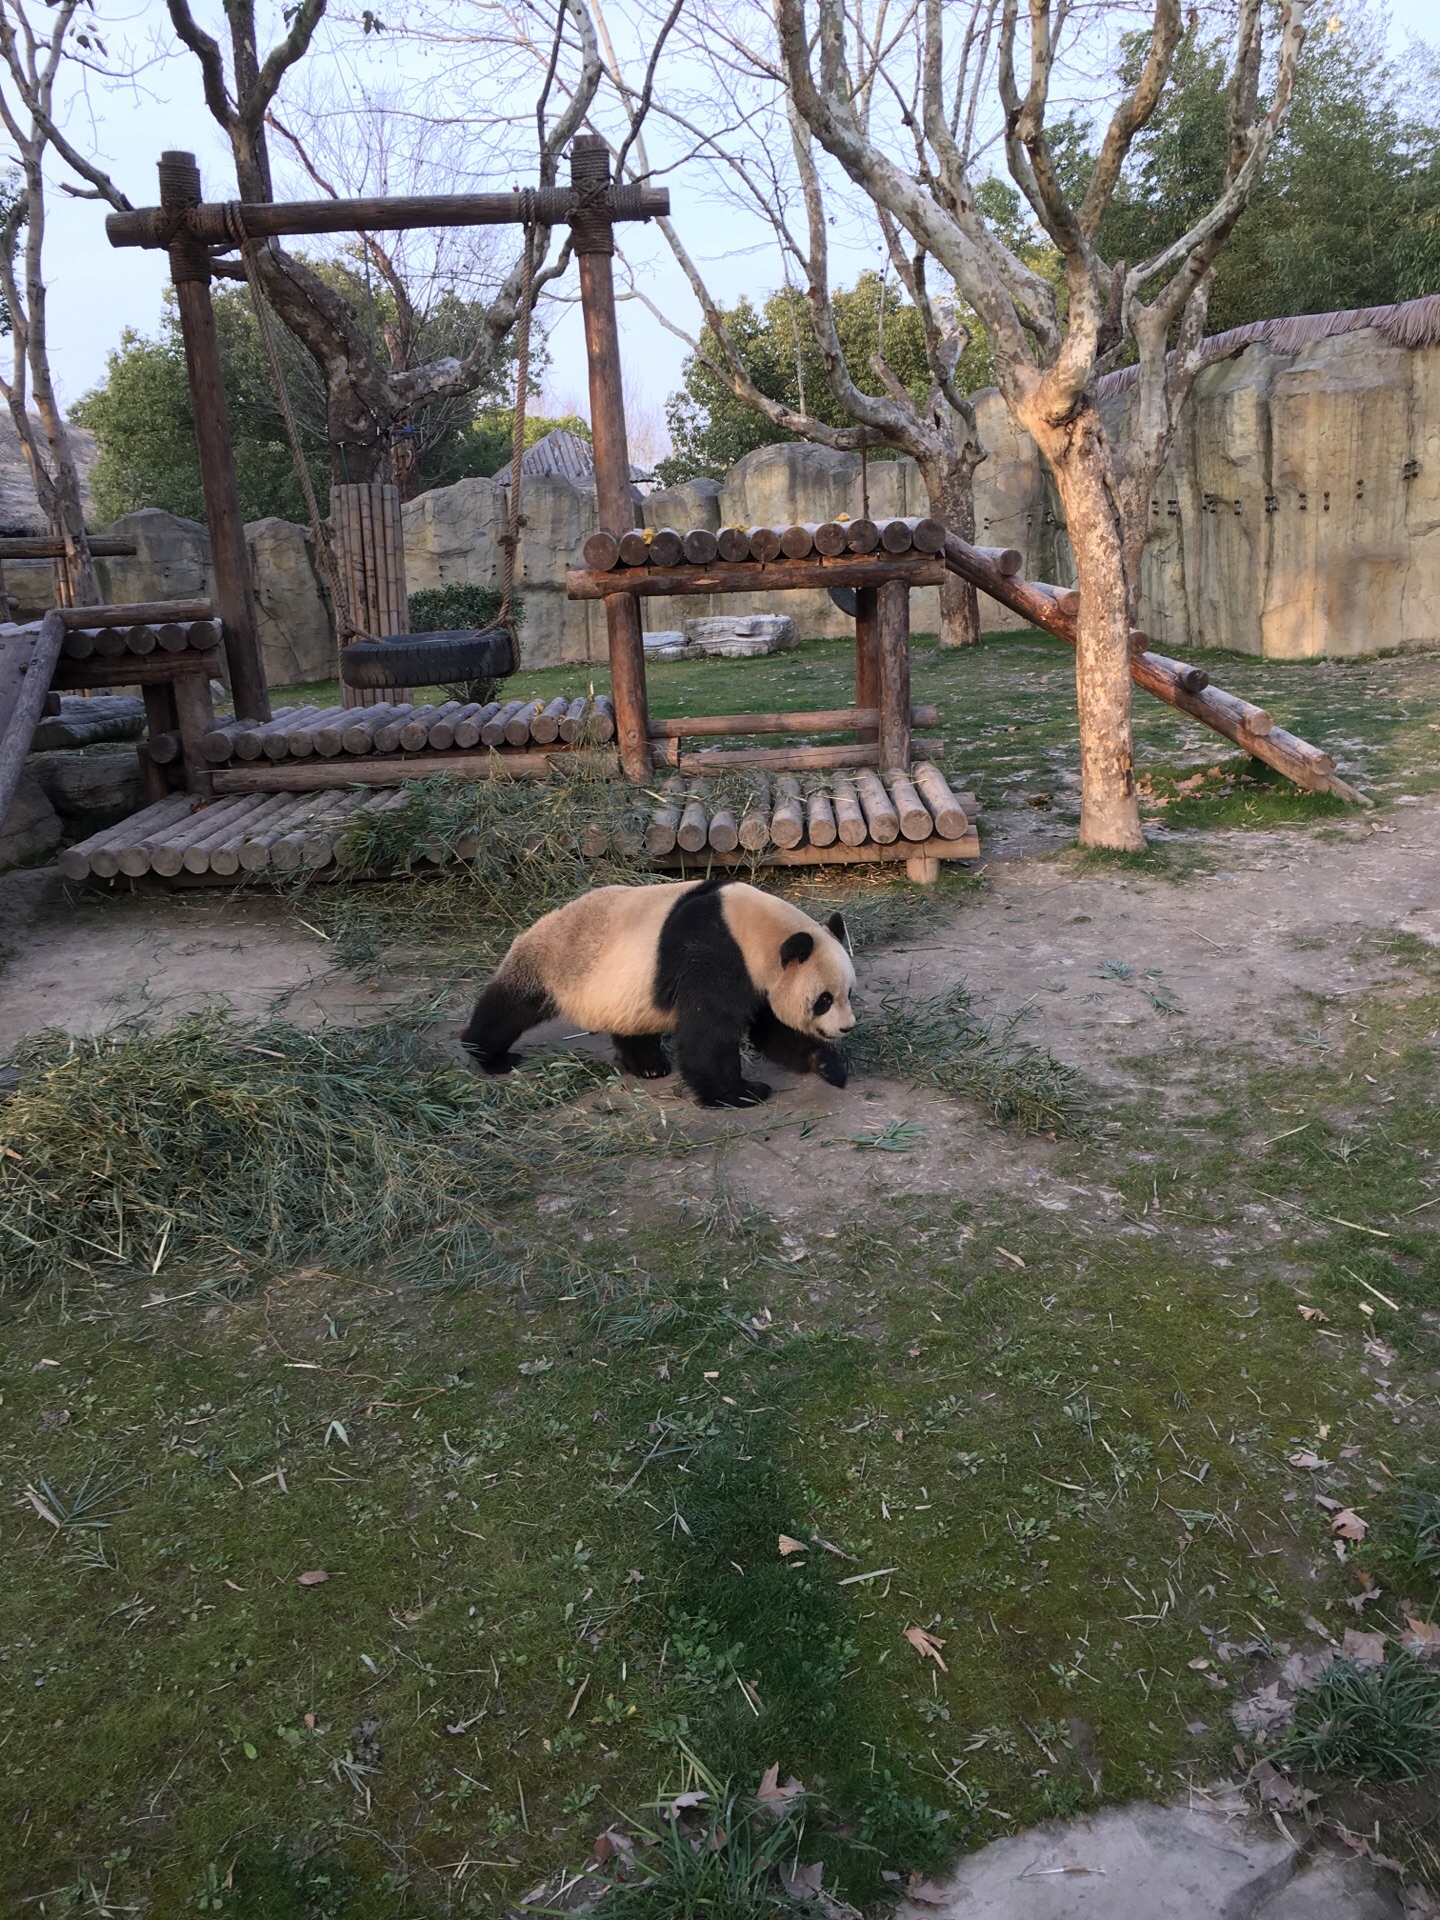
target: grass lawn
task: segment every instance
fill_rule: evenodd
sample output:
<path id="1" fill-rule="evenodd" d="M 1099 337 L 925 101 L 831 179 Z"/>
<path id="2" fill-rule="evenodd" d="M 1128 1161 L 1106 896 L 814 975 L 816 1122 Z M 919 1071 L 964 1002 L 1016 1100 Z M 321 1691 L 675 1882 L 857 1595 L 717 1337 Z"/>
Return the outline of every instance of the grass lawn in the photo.
<path id="1" fill-rule="evenodd" d="M 0 1470 L 9 1489 L 0 1649 L 0 1904 L 6 1912 L 382 1916 L 493 1915 L 702 1768 L 748 1793 L 772 1764 L 812 1794 L 803 1855 L 857 1908 L 892 1897 L 901 1878 L 1026 1822 L 1237 1773 L 1230 1708 L 1287 1651 L 1440 1611 L 1439 951 L 1403 934 L 1333 933 L 1364 965 L 1360 987 L 1277 1019 L 1273 1046 L 1200 1031 L 1186 1051 L 1205 1093 L 1182 1103 L 1152 1059 L 1063 1066 L 961 992 L 866 999 L 851 1092 L 823 1116 L 785 1106 L 720 1119 L 561 1055 L 489 1084 L 455 1069 L 437 1035 L 507 935 L 568 882 L 533 865 L 499 887 L 491 874 L 310 892 L 294 908 L 344 960 L 412 995 L 392 1025 L 337 1038 L 202 1019 L 97 1050 L 36 1041 L 1 1112 Z M 994 822 L 1074 810 L 1073 656 L 1028 634 L 955 655 L 916 651 L 915 699 L 940 702 L 950 768 L 975 782 Z M 1440 785 L 1435 656 L 1345 664 L 1207 661 L 1218 684 L 1262 702 L 1388 805 Z M 1116 871 L 1168 889 L 1213 861 L 1209 831 L 1242 826 L 1312 844 L 1352 827 L 1333 804 L 1261 782 L 1226 747 L 1148 701 L 1135 714 L 1157 851 Z M 846 704 L 847 649 L 827 642 L 761 662 L 658 665 L 650 676 L 656 714 Z M 926 894 L 890 880 L 827 878 L 871 960 L 965 932 L 986 907 L 982 883 L 958 874 Z M 1435 1877 L 1435 1774 L 1380 1787 L 1361 1759 L 1315 1783 L 1323 1810 Z M 777 1204 L 751 1196 L 737 1157 L 792 1131 L 816 1173 Z M 981 1183 L 964 1156 L 918 1158 L 957 1102 L 976 1150 L 1008 1153 L 1014 1176 Z M 589 668 L 518 675 L 515 694 L 584 689 Z M 866 1103 L 888 1085 L 906 1119 L 872 1121 Z M 924 1166 L 926 1178 L 875 1188 L 870 1175 Z M 1036 1169 L 1074 1205 L 1042 1205 Z M 1146 1020 L 1174 1017 L 1151 982 Z"/>

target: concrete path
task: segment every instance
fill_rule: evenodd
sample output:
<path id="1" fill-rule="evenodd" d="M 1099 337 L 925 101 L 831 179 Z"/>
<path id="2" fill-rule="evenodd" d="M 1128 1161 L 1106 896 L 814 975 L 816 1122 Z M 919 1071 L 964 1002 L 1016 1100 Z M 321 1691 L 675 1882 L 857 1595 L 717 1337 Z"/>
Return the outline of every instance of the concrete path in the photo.
<path id="1" fill-rule="evenodd" d="M 1392 1880 L 1360 1856 L 1308 1855 L 1236 1804 L 1234 1812 L 1226 1805 L 1161 1808 L 1144 1802 L 1106 1810 L 1087 1820 L 1053 1823 L 989 1845 L 962 1861 L 953 1877 L 909 1889 L 895 1920 L 1400 1920 L 1408 1912 Z"/>

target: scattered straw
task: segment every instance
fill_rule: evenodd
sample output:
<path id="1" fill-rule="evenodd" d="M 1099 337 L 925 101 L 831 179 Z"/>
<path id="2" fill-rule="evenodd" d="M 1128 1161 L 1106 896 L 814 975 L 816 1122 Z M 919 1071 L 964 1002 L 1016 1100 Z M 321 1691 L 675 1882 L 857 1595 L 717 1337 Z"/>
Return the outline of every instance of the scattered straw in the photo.
<path id="1" fill-rule="evenodd" d="M 504 1258 L 498 1217 L 509 1202 L 575 1154 L 637 1150 L 646 1131 L 623 1111 L 590 1111 L 578 1099 L 613 1074 L 603 1063 L 582 1057 L 551 1057 L 501 1081 L 489 1081 L 437 1057 L 423 1042 L 389 1027 L 311 1033 L 281 1022 L 252 1028 L 206 1013 L 163 1032 L 139 1030 L 83 1041 L 52 1031 L 34 1038 L 16 1060 L 24 1076 L 0 1114 L 0 1292 L 19 1290 L 81 1272 L 153 1274 L 194 1263 L 240 1275 L 304 1262 L 351 1267 L 403 1255 L 403 1267 L 437 1281 L 493 1270 Z"/>

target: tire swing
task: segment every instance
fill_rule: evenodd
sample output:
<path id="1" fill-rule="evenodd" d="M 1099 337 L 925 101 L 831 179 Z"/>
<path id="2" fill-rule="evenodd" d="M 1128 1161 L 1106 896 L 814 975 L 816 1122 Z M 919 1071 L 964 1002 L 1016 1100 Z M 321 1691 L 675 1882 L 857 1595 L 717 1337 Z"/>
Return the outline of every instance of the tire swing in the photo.
<path id="1" fill-rule="evenodd" d="M 507 529 L 500 537 L 502 598 L 493 628 L 373 636 L 355 622 L 327 528 L 321 516 L 299 435 L 250 241 L 238 217 L 227 222 L 241 258 L 297 475 L 305 499 L 318 566 L 330 594 L 340 635 L 340 672 L 344 685 L 360 690 L 500 679 L 516 672 L 521 661 L 513 602 L 520 533 L 526 522 L 520 512 L 534 272 L 534 222 L 525 220 L 521 305 L 518 317 L 517 377 Z"/>

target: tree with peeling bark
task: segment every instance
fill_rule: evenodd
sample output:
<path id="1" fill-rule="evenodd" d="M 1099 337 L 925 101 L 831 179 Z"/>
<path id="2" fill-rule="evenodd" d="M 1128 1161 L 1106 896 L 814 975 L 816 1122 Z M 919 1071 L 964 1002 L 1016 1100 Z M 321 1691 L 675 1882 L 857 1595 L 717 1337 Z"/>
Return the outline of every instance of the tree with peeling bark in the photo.
<path id="1" fill-rule="evenodd" d="M 1180 0 L 1144 0 L 1143 54 L 1123 82 L 1082 190 L 1067 191 L 1050 100 L 1068 33 L 1083 33 L 1085 18 L 1070 0 L 1030 0 L 1023 31 L 1018 0 L 969 0 L 962 10 L 919 0 L 921 85 L 914 109 L 905 103 L 883 123 L 861 105 L 866 75 L 844 0 L 775 0 L 780 50 L 796 113 L 822 148 L 952 279 L 985 328 L 1002 396 L 1050 464 L 1080 578 L 1077 667 L 1082 782 L 1081 845 L 1127 850 L 1142 849 L 1131 747 L 1129 650 L 1152 490 L 1197 371 L 1215 262 L 1254 190 L 1290 103 L 1311 0 L 1279 0 L 1268 36 L 1261 0 L 1236 0 L 1228 98 L 1228 153 L 1222 190 L 1185 233 L 1140 263 L 1106 262 L 1095 239 L 1135 140 L 1163 99 L 1183 30 Z M 1064 266 L 1058 289 L 1004 244 L 977 204 L 974 153 L 960 134 L 955 104 L 979 93 L 991 38 L 1007 169 Z M 1095 401 L 1094 383 L 1130 347 L 1138 360 L 1137 388 L 1123 445 L 1112 444 Z M 947 35 L 956 18 L 964 24 L 959 47 Z M 1261 99 L 1261 72 L 1269 57 L 1267 99 Z"/>
<path id="2" fill-rule="evenodd" d="M 473 339 L 462 354 L 427 360 L 412 353 L 421 333 L 420 318 L 408 293 L 385 358 L 350 302 L 296 256 L 271 239 L 254 248 L 258 277 L 269 306 L 311 356 L 323 382 L 333 483 L 395 480 L 414 486 L 413 462 L 396 454 L 419 410 L 473 394 L 495 383 L 523 297 L 523 246 L 480 312 Z M 277 130 L 274 103 L 285 76 L 311 49 L 328 0 L 303 0 L 286 12 L 287 32 L 261 60 L 253 0 L 226 0 L 230 66 L 218 40 L 197 21 L 188 0 L 166 0 L 173 31 L 200 64 L 206 106 L 229 140 L 241 201 L 268 202 L 275 198 L 269 134 Z M 557 185 L 560 161 L 572 137 L 583 127 L 602 74 L 593 25 L 583 0 L 558 0 L 550 22 L 545 78 L 534 112 L 534 182 L 544 188 Z M 570 255 L 568 236 L 552 254 L 553 230 L 541 226 L 534 235 L 535 293 L 565 273 Z M 392 294 L 403 281 L 392 250 L 370 234 L 360 242 Z M 243 278 L 241 267 L 221 260 L 215 270 Z M 367 13 L 366 30 L 384 28 Z"/>
<path id="3" fill-rule="evenodd" d="M 633 130 L 648 109 L 719 172 L 742 203 L 770 226 L 790 287 L 792 274 L 803 289 L 806 320 L 834 406 L 851 424 L 836 424 L 806 406 L 802 380 L 796 406 L 763 390 L 754 379 L 717 299 L 674 220 L 657 221 L 703 315 L 704 331 L 692 336 L 638 287 L 635 293 L 664 327 L 685 341 L 697 363 L 735 398 L 790 435 L 840 451 L 895 448 L 916 460 L 933 514 L 967 539 L 975 538 L 973 471 L 986 456 L 971 400 L 955 383 L 956 370 L 973 336 L 955 300 L 931 289 L 929 248 L 907 247 L 901 225 L 883 203 L 873 203 L 886 260 L 921 323 L 929 380 L 923 397 L 913 394 L 886 357 L 881 340 L 865 367 L 852 367 L 842 342 L 831 281 L 829 232 L 837 210 L 817 162 L 811 130 L 785 97 L 785 76 L 777 59 L 764 57 L 761 24 L 744 13 L 691 20 L 689 55 L 706 66 L 705 96 L 681 106 L 672 93 L 653 101 L 656 61 L 682 10 L 677 0 L 657 30 L 643 86 L 627 85 L 598 10 L 597 17 L 612 79 L 632 122 L 633 179 L 650 173 L 643 140 Z M 862 40 L 864 80 L 851 102 L 859 124 L 866 124 L 895 25 L 883 1 L 877 8 L 853 7 L 849 16 Z M 975 589 L 956 576 L 948 576 L 940 590 L 940 645 L 947 648 L 975 644 L 980 634 Z"/>
<path id="4" fill-rule="evenodd" d="M 102 54 L 94 21 L 80 0 L 62 0 L 47 9 L 43 23 L 32 21 L 21 0 L 0 0 L 0 116 L 19 178 L 0 206 L 0 291 L 7 307 L 12 350 L 9 377 L 0 376 L 0 388 L 14 424 L 41 511 L 65 552 L 54 568 L 58 604 L 94 604 L 100 597 L 86 536 L 81 482 L 65 419 L 56 396 L 50 365 L 47 286 L 45 278 L 47 155 L 53 155 L 74 178 L 69 190 L 120 207 L 129 206 L 110 181 L 71 144 L 56 122 L 56 95 L 66 64 L 88 65 Z"/>

